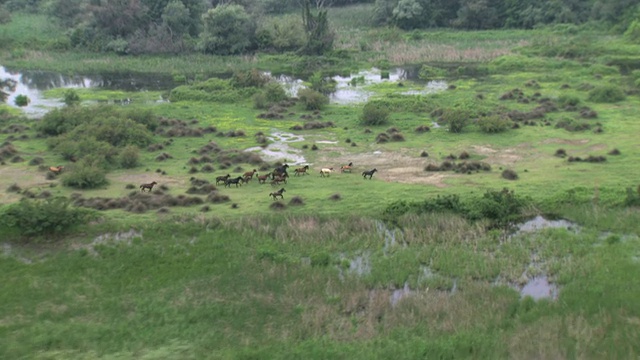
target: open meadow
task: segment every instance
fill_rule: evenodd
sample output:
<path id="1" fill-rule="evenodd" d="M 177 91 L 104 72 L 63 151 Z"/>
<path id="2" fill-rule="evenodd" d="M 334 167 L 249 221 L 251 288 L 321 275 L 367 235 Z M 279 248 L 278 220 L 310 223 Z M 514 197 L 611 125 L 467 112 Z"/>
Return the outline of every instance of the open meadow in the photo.
<path id="1" fill-rule="evenodd" d="M 44 98 L 63 99 L 68 104 L 37 118 L 25 118 L 11 103 L 0 106 L 0 358 L 7 359 L 529 359 L 630 359 L 640 357 L 640 166 L 640 146 L 638 46 L 596 31 L 557 28 L 526 31 L 425 32 L 371 29 L 342 28 L 336 47 L 356 54 L 324 71 L 325 79 L 368 69 L 367 76 L 351 76 L 349 91 L 368 95 L 364 101 L 320 103 L 314 94 L 286 96 L 261 71 L 289 74 L 309 60 L 290 55 L 266 55 L 249 58 L 177 57 L 173 59 L 105 56 L 22 48 L 0 56 L 0 64 L 18 69 L 44 69 L 63 73 L 81 69 L 89 73 L 104 70 L 171 74 L 179 85 L 166 91 L 131 92 L 90 88 L 44 90 Z M 412 78 L 386 79 L 385 71 L 410 65 L 420 74 Z M 0 24 L 0 36 L 25 45 L 33 34 L 19 33 Z M 288 164 L 286 183 L 256 178 Z M 254 178 L 238 185 L 216 181 L 219 176 L 240 177 L 249 171 Z M 310 75 L 302 84 L 310 88 L 319 75 Z M 348 12 L 336 21 L 351 22 Z M 270 195 L 283 188 L 282 199 Z M 362 174 L 376 168 L 371 178 Z M 59 174 L 49 168 L 63 166 Z M 205 74 L 230 75 L 209 78 Z"/>

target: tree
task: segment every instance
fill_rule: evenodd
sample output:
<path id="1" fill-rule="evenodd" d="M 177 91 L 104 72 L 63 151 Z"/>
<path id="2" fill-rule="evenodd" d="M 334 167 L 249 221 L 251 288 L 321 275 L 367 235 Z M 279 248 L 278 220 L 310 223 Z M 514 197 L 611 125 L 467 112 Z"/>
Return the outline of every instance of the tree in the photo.
<path id="1" fill-rule="evenodd" d="M 204 30 L 200 36 L 199 49 L 206 53 L 221 55 L 241 54 L 252 47 L 255 30 L 255 25 L 243 7 L 238 5 L 222 5 L 208 11 L 203 16 Z"/>
<path id="2" fill-rule="evenodd" d="M 330 30 L 326 10 L 319 10 L 317 15 L 313 15 L 310 10 L 311 4 L 311 0 L 306 0 L 304 3 L 302 17 L 306 38 L 306 42 L 300 52 L 307 55 L 321 55 L 333 49 L 333 42 L 335 37 L 334 33 Z"/>
<path id="3" fill-rule="evenodd" d="M 94 19 L 94 26 L 106 34 L 113 37 L 120 37 L 124 38 L 131 34 L 141 27 L 145 27 L 148 23 L 148 17 L 146 16 L 147 8 L 140 0 L 106 0 L 99 5 L 95 5 L 91 7 Z"/>
<path id="4" fill-rule="evenodd" d="M 393 14 L 394 23 L 399 27 L 403 29 L 412 29 L 420 27 L 423 19 L 422 15 L 423 9 L 417 0 L 400 0 L 397 6 L 393 9 L 392 16 Z"/>

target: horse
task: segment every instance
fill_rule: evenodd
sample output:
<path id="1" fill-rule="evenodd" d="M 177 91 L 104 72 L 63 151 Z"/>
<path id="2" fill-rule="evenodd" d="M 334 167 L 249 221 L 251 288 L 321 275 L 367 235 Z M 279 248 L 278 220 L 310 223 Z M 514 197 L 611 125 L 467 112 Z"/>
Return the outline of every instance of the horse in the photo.
<path id="1" fill-rule="evenodd" d="M 151 192 L 153 188 L 157 183 L 158 182 L 152 181 L 154 182 L 143 184 L 141 184 L 140 187 L 141 192 L 145 192 L 145 189 L 148 189 L 149 192 Z"/>
<path id="2" fill-rule="evenodd" d="M 245 172 L 243 175 L 245 183 L 247 180 L 251 180 L 252 179 L 254 175 L 257 171 L 258 170 L 254 169 L 251 171 Z"/>
<path id="3" fill-rule="evenodd" d="M 261 184 L 265 184 L 267 179 L 269 179 L 271 177 L 271 173 L 266 173 L 268 174 L 262 175 L 257 176 L 258 182 Z"/>
<path id="4" fill-rule="evenodd" d="M 59 166 L 55 167 L 51 166 L 53 167 L 49 167 L 49 171 L 57 175 L 58 174 L 62 172 L 64 168 L 64 166 Z"/>
<path id="5" fill-rule="evenodd" d="M 277 167 L 276 167 L 272 173 L 272 177 L 273 176 L 284 174 L 287 174 L 287 168 L 289 168 L 289 166 L 288 164 L 284 164 L 284 165 Z"/>
<path id="6" fill-rule="evenodd" d="M 278 196 L 282 198 L 280 199 L 284 199 L 283 194 L 286 190 L 283 188 L 281 188 L 281 189 L 275 192 L 269 193 L 269 196 L 273 197 L 274 202 L 276 200 Z"/>
<path id="7" fill-rule="evenodd" d="M 274 176 L 272 181 L 271 184 L 272 185 L 277 185 L 281 183 L 282 182 L 287 183 L 286 177 L 289 177 L 287 176 Z"/>
<path id="8" fill-rule="evenodd" d="M 351 161 L 348 165 L 345 165 L 341 166 L 341 172 L 347 172 L 351 173 L 352 168 L 353 164 Z"/>
<path id="9" fill-rule="evenodd" d="M 321 178 L 327 176 L 328 178 L 333 171 L 333 167 L 330 168 L 322 168 L 320 171 Z"/>
<path id="10" fill-rule="evenodd" d="M 225 187 L 230 187 L 231 184 L 235 184 L 237 188 L 240 184 L 241 186 L 240 182 L 243 182 L 244 180 L 242 176 L 238 176 L 237 178 L 229 179 L 228 178 L 225 182 Z"/>
<path id="11" fill-rule="evenodd" d="M 231 176 L 230 174 L 226 174 L 228 175 L 220 176 L 216 177 L 216 185 L 220 184 L 221 183 L 226 183 L 226 182 Z"/>
<path id="12" fill-rule="evenodd" d="M 305 167 L 295 169 L 294 174 L 294 176 L 297 176 L 301 174 L 308 174 L 307 169 L 308 171 L 309 167 L 308 165 L 303 166 Z"/>
<path id="13" fill-rule="evenodd" d="M 374 169 L 366 171 L 365 170 L 362 174 L 363 178 L 367 179 L 366 178 L 368 175 L 370 180 L 371 179 L 374 173 L 378 171 L 377 170 L 375 167 Z"/>

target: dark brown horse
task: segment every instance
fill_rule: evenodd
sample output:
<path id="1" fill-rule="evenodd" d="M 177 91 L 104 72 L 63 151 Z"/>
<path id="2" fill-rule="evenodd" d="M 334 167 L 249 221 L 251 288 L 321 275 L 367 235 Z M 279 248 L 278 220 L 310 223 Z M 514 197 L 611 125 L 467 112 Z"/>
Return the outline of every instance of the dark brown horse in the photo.
<path id="1" fill-rule="evenodd" d="M 220 184 L 221 183 L 226 183 L 226 182 L 231 176 L 230 174 L 226 174 L 228 175 L 220 176 L 216 177 L 216 185 Z"/>
<path id="2" fill-rule="evenodd" d="M 281 188 L 281 189 L 275 192 L 270 193 L 269 196 L 273 197 L 274 202 L 276 200 L 278 196 L 282 199 L 284 199 L 283 194 L 286 190 L 283 188 Z"/>
<path id="3" fill-rule="evenodd" d="M 153 188 L 157 183 L 158 182 L 152 181 L 154 182 L 143 184 L 141 184 L 140 187 L 141 192 L 145 192 L 145 188 L 146 189 L 150 192 L 151 192 Z"/>
<path id="4" fill-rule="evenodd" d="M 281 176 L 273 176 L 273 178 L 271 182 L 271 185 L 277 185 L 281 183 L 285 183 L 286 184 L 287 182 L 286 177 L 287 179 L 288 175 L 283 175 Z"/>
<path id="5" fill-rule="evenodd" d="M 296 168 L 294 171 L 294 176 L 299 176 L 297 175 L 304 174 L 308 175 L 310 174 L 306 171 L 309 170 L 309 166 L 308 165 L 304 165 L 306 166 L 300 168 Z"/>

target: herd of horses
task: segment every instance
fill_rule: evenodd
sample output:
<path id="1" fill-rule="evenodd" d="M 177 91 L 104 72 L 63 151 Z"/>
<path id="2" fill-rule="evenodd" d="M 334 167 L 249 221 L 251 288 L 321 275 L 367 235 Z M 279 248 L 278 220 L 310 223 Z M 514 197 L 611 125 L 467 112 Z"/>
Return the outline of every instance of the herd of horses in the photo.
<path id="1" fill-rule="evenodd" d="M 233 177 L 229 174 L 216 177 L 216 185 L 222 184 L 226 187 L 230 187 L 234 185 L 238 187 L 251 181 L 254 177 L 257 178 L 259 184 L 266 184 L 269 180 L 271 185 L 276 186 L 282 184 L 287 184 L 288 172 L 289 165 L 285 164 L 275 168 L 273 171 L 259 176 L 256 169 L 248 171 L 237 177 Z M 293 174 L 296 176 L 309 175 L 310 165 L 308 165 L 294 169 Z M 269 197 L 273 198 L 274 202 L 277 198 L 284 199 L 283 193 L 286 191 L 284 187 L 279 190 L 269 193 Z M 334 171 L 333 167 L 320 168 L 319 173 L 321 177 L 329 177 Z M 140 185 L 140 192 L 152 191 L 157 182 L 153 182 Z M 364 179 L 368 178 L 371 180 L 373 176 L 378 170 L 375 168 L 361 172 Z M 353 168 L 353 163 L 349 161 L 349 164 L 340 167 L 340 173 L 351 173 Z M 64 168 L 61 166 L 57 168 L 51 167 L 50 171 L 58 173 Z"/>

